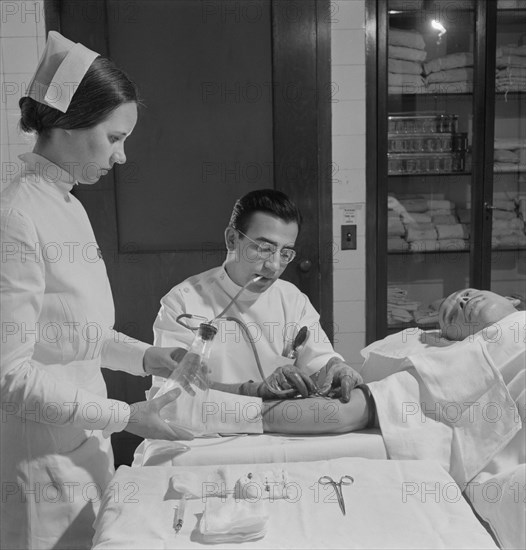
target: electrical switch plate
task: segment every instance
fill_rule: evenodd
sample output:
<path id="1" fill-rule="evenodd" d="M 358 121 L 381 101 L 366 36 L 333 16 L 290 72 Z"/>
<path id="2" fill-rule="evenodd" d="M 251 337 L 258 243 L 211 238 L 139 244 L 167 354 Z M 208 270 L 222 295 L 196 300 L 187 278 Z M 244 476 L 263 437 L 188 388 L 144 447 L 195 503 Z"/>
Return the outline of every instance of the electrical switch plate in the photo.
<path id="1" fill-rule="evenodd" d="M 357 246 L 357 240 L 356 236 L 357 230 L 357 225 L 341 225 L 341 250 L 356 250 Z"/>

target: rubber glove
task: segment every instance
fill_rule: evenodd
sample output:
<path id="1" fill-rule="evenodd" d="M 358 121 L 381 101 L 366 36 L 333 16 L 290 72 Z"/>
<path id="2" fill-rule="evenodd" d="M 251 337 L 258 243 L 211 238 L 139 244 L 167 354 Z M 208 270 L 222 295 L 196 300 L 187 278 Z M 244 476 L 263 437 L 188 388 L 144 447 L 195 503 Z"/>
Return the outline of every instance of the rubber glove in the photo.
<path id="1" fill-rule="evenodd" d="M 343 362 L 338 358 L 334 357 L 319 371 L 317 381 L 319 388 L 319 394 L 323 396 L 339 397 L 344 404 L 350 401 L 351 390 L 356 386 L 363 383 L 362 377 L 355 369 Z"/>
<path id="2" fill-rule="evenodd" d="M 239 387 L 239 393 L 243 395 L 247 395 L 261 398 L 265 400 L 278 399 L 287 399 L 299 394 L 303 397 L 307 397 L 308 395 L 317 391 L 316 386 L 312 379 L 299 368 L 293 365 L 286 365 L 277 368 L 271 375 L 267 377 L 266 382 L 274 389 L 281 392 L 278 394 L 273 393 L 264 382 L 256 382 L 250 381 L 243 384 Z"/>

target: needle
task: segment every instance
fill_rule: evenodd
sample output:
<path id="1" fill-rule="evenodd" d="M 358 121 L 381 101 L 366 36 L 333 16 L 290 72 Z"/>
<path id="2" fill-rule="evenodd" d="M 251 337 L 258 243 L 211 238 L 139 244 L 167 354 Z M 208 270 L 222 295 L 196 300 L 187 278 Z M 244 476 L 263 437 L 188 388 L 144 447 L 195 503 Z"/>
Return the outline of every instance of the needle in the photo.
<path id="1" fill-rule="evenodd" d="M 186 499 L 184 495 L 179 504 L 175 509 L 173 524 L 174 531 L 177 535 L 181 529 L 183 525 L 185 509 Z"/>

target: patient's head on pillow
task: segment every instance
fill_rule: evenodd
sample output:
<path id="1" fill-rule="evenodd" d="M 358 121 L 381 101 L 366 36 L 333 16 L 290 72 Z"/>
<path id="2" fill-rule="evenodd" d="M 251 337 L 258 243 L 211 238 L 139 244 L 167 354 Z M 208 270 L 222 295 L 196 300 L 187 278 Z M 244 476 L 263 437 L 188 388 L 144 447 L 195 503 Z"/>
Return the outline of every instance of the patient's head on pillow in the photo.
<path id="1" fill-rule="evenodd" d="M 504 297 L 490 291 L 483 291 L 469 288 L 455 292 L 447 297 L 442 303 L 439 309 L 439 323 L 443 335 L 450 340 L 462 340 L 499 321 L 515 311 L 520 301 L 509 297 Z"/>

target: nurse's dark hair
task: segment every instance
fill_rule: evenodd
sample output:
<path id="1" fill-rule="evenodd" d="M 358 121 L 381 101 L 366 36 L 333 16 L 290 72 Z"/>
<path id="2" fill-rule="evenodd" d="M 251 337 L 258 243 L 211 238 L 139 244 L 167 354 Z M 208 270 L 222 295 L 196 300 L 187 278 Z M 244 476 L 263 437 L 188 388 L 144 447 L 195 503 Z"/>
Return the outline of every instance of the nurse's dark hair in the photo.
<path id="1" fill-rule="evenodd" d="M 90 128 L 104 121 L 120 105 L 131 102 L 139 103 L 138 88 L 121 69 L 117 68 L 111 60 L 99 56 L 92 63 L 74 94 L 68 110 L 64 113 L 52 107 L 38 102 L 27 96 L 20 99 L 19 104 L 21 111 L 20 127 L 23 132 L 42 134 L 53 128 L 71 129 Z"/>
<path id="2" fill-rule="evenodd" d="M 251 216 L 257 212 L 263 212 L 274 216 L 287 223 L 297 222 L 298 229 L 301 229 L 302 219 L 301 212 L 291 199 L 283 192 L 273 189 L 262 189 L 250 192 L 245 195 L 236 201 L 231 216 L 229 225 L 233 228 L 246 233 L 250 223 Z"/>

